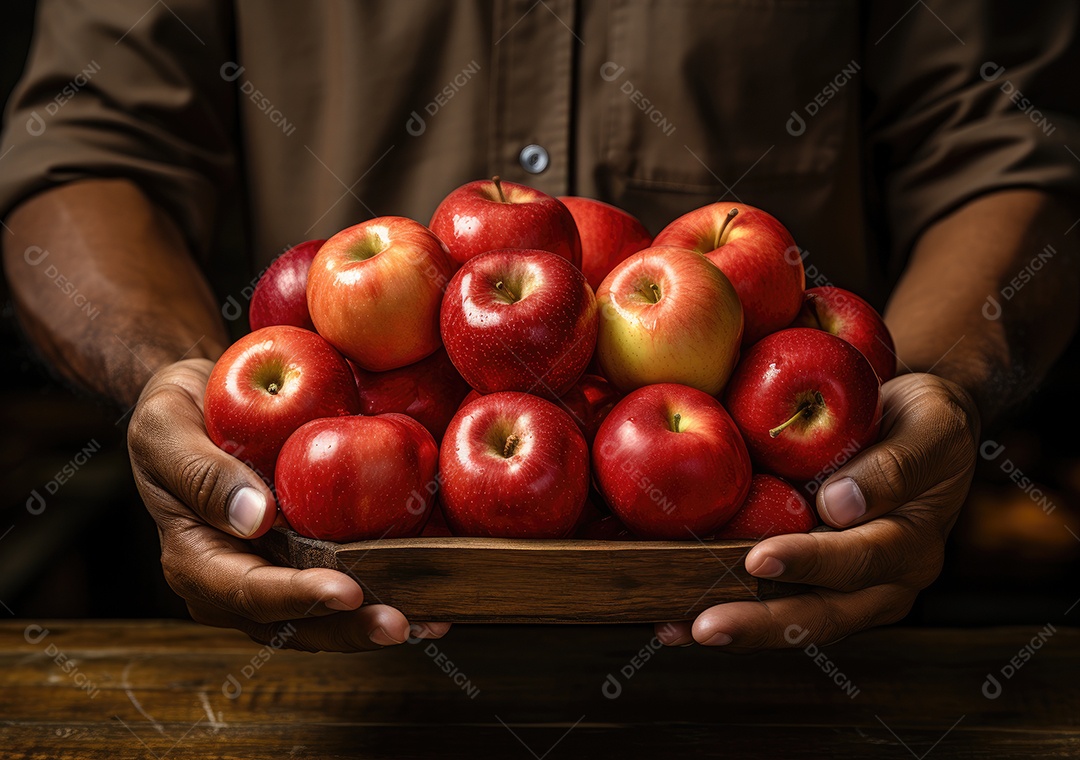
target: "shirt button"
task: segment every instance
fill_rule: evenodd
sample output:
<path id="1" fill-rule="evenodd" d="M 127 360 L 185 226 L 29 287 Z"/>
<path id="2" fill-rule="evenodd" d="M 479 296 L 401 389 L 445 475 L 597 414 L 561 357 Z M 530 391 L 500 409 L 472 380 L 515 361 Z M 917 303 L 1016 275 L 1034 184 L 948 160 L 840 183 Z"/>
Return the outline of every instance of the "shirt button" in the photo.
<path id="1" fill-rule="evenodd" d="M 546 170 L 549 164 L 549 155 L 545 148 L 536 144 L 530 144 L 522 149 L 519 155 L 519 161 L 522 167 L 528 172 L 534 174 L 539 174 Z"/>

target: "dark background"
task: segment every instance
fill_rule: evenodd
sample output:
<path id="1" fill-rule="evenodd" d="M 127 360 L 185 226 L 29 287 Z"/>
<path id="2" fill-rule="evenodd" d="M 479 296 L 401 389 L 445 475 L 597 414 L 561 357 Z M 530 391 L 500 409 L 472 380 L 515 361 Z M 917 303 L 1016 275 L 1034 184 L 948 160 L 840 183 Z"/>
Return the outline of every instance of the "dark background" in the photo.
<path id="1" fill-rule="evenodd" d="M 3 313 L 0 322 L 0 463 L 0 609 L 22 617 L 153 617 L 186 615 L 184 605 L 165 585 L 158 560 L 158 535 L 135 490 L 126 455 L 124 410 L 105 407 L 57 383 L 20 334 L 5 284 L 0 282 Z M 1000 429 L 984 431 L 984 438 L 1006 446 L 994 461 L 981 460 L 975 486 L 953 535 L 943 575 L 922 596 L 905 624 L 954 625 L 1063 623 L 1080 619 L 1080 608 L 1070 610 L 1080 594 L 1080 450 L 1076 392 L 1080 387 L 1080 342 L 1074 341 L 1041 390 Z M 33 0 L 5 0 L 0 6 L 0 103 L 5 102 L 23 67 L 32 31 Z M 222 249 L 233 249 L 227 280 L 214 283 L 219 293 L 235 292 L 250 278 L 234 235 L 227 237 Z M 45 488 L 68 463 L 87 447 L 98 450 L 52 495 Z M 1046 496 L 1043 502 L 1015 483 L 1005 470 L 1023 474 Z M 35 490 L 46 498 L 43 512 L 32 514 L 26 506 Z"/>

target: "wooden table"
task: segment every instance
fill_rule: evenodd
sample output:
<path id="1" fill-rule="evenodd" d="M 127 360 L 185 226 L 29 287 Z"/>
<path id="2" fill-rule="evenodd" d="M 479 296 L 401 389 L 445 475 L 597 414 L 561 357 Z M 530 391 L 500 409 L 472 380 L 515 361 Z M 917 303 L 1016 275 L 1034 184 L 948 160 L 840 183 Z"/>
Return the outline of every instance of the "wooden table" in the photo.
<path id="1" fill-rule="evenodd" d="M 883 630 L 862 634 L 818 652 L 801 650 L 732 657 L 698 647 L 653 651 L 649 627 L 457 627 L 447 638 L 365 655 L 315 655 L 261 648 L 237 633 L 176 622 L 9 621 L 0 626 L 0 758 L 339 758 L 636 758 L 925 758 L 1080 757 L 1080 629 Z M 1027 647 L 1034 652 L 1009 679 L 1009 661 Z"/>

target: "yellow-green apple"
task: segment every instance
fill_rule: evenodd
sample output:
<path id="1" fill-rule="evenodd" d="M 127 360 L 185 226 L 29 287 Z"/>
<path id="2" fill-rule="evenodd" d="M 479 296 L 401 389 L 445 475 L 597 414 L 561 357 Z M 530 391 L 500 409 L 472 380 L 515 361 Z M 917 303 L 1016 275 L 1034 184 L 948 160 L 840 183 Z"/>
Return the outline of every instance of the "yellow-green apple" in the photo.
<path id="1" fill-rule="evenodd" d="M 597 294 L 601 315 L 597 346 L 597 353 L 604 376 L 620 391 L 625 392 L 650 384 L 670 382 L 689 385 L 714 396 L 722 390 L 738 358 L 743 328 L 743 315 L 738 296 L 724 274 L 706 258 L 686 250 L 668 246 L 648 248 L 631 256 L 620 264 L 606 277 Z"/>
<path id="2" fill-rule="evenodd" d="M 276 470 L 277 499 L 283 516 L 296 533 L 311 538 L 341 542 L 414 536 L 421 532 L 437 494 L 438 448 L 433 438 L 421 424 L 406 415 L 392 413 L 375 416 L 359 416 L 319 419 L 305 424 L 289 437 L 281 451 Z"/>
<path id="3" fill-rule="evenodd" d="M 306 288 L 310 265 L 325 240 L 311 240 L 299 244 L 286 251 L 276 258 L 258 280 L 252 295 L 249 313 L 250 326 L 252 331 L 273 325 L 291 325 L 315 331 L 307 305 Z"/>
<path id="4" fill-rule="evenodd" d="M 877 374 L 862 353 L 848 342 L 826 332 L 807 328 L 790 328 L 767 336 L 747 351 L 727 387 L 725 404 L 743 435 L 753 460 L 765 471 L 798 482 L 815 480 L 823 473 L 833 471 L 878 437 L 883 402 Z"/>
<path id="5" fill-rule="evenodd" d="M 438 206 L 430 221 L 430 228 L 447 245 L 455 263 L 459 266 L 474 257 L 492 250 L 513 248 L 545 250 L 566 258 L 577 267 L 581 266 L 581 240 L 570 211 L 556 198 L 528 186 L 502 181 L 497 176 L 491 180 L 481 180 L 468 183 L 452 191 Z"/>
<path id="6" fill-rule="evenodd" d="M 204 419 L 207 432 L 216 445 L 247 464 L 270 484 L 278 454 L 286 439 L 300 426 L 313 419 L 356 414 L 361 409 L 355 382 L 346 360 L 317 333 L 293 326 L 270 326 L 244 336 L 224 352 L 215 365 L 207 382 L 204 399 Z"/>
<path id="7" fill-rule="evenodd" d="M 455 369 L 444 349 L 440 348 L 432 355 L 414 364 L 383 372 L 368 372 L 350 362 L 358 387 L 362 414 L 375 415 L 393 412 L 406 414 L 421 423 L 438 442 L 461 402 L 470 391 L 470 387 Z"/>
<path id="8" fill-rule="evenodd" d="M 568 390 L 581 376 L 595 348 L 598 323 L 597 301 L 583 274 L 565 258 L 543 250 L 497 250 L 469 259 L 452 278 L 441 306 L 441 334 L 451 361 L 468 383 L 482 394 L 504 391 L 526 391 L 554 398 Z"/>
<path id="9" fill-rule="evenodd" d="M 550 402 L 530 394 L 506 392 L 485 395 L 465 405 L 450 423 L 440 452 L 441 502 L 446 521 L 455 535 L 490 537 L 539 538 L 563 538 L 571 534 L 583 509 L 589 488 L 589 458 L 587 444 L 569 415 Z"/>
<path id="10" fill-rule="evenodd" d="M 867 302 L 853 293 L 833 286 L 826 286 L 808 289 L 805 294 L 803 307 L 791 326 L 820 329 L 844 339 L 860 350 L 874 368 L 883 384 L 895 376 L 897 362 L 894 344 L 891 334 L 878 312 Z"/>
<path id="11" fill-rule="evenodd" d="M 732 283 L 742 303 L 745 321 L 743 344 L 750 345 L 770 333 L 788 326 L 801 307 L 805 278 L 801 255 L 791 235 L 779 221 L 760 209 L 740 203 L 715 203 L 690 212 L 673 221 L 656 236 L 653 246 L 670 245 L 692 250 L 707 257 L 721 269 Z"/>
<path id="12" fill-rule="evenodd" d="M 736 513 L 747 496 L 752 477 L 749 455 L 736 425 L 716 398 L 697 389 L 672 383 L 645 386 L 627 395 L 611 411 L 597 433 L 592 452 L 593 468 L 599 490 L 616 516 L 639 537 L 661 539 L 689 539 L 711 535 Z"/>
<path id="13" fill-rule="evenodd" d="M 808 532 L 817 526 L 816 515 L 800 492 L 791 484 L 777 477 L 760 473 L 753 476 L 749 493 L 742 507 L 713 537 L 720 539 L 739 539 L 758 540 L 776 535 Z"/>
<path id="14" fill-rule="evenodd" d="M 639 220 L 627 212 L 614 206 L 594 199 L 574 196 L 565 196 L 557 198 L 571 211 L 581 239 L 582 259 L 581 268 L 592 288 L 598 289 L 603 280 L 614 267 L 630 255 L 650 246 L 652 238 L 648 231 Z"/>
<path id="15" fill-rule="evenodd" d="M 313 323 L 320 334 L 361 368 L 371 371 L 384 371 L 412 364 L 432 354 L 440 345 L 438 318 L 443 292 L 453 273 L 453 265 L 444 245 L 432 232 L 417 222 L 400 217 L 379 217 L 348 228 L 336 234 L 324 243 L 311 265 L 307 287 L 307 300 Z"/>

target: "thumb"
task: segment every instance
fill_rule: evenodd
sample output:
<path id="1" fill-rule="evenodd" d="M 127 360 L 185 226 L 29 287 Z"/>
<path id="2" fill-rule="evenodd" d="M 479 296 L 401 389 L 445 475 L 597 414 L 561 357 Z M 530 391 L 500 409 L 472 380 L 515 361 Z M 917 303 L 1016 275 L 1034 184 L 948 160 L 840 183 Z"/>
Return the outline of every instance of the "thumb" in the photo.
<path id="1" fill-rule="evenodd" d="M 880 442 L 868 448 L 828 479 L 817 495 L 817 509 L 823 521 L 837 529 L 872 520 L 922 496 L 939 484 L 963 476 L 974 466 L 977 419 L 970 397 L 952 383 L 927 375 L 906 375 L 883 385 L 883 437 Z"/>
<path id="2" fill-rule="evenodd" d="M 145 501 L 155 515 L 190 519 L 190 510 L 205 522 L 222 531 L 241 538 L 254 538 L 269 530 L 276 518 L 276 502 L 270 489 L 254 471 L 215 445 L 207 435 L 202 418 L 200 372 L 186 377 L 184 366 L 176 365 L 147 386 L 132 416 L 128 432 L 128 444 L 136 479 Z"/>

